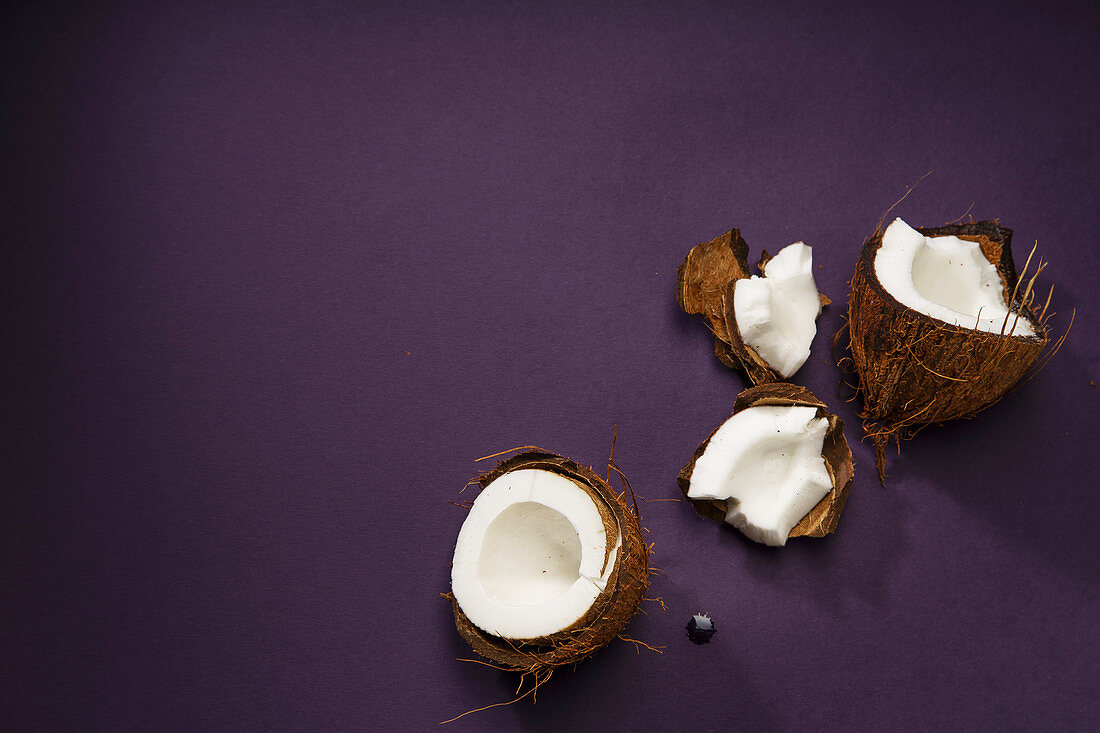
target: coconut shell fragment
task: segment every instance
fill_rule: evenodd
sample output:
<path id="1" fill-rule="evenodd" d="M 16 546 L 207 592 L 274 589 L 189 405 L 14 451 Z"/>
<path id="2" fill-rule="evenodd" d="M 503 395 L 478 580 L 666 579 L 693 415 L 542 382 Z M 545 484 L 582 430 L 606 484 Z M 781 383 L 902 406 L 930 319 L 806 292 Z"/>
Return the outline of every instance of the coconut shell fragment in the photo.
<path id="1" fill-rule="evenodd" d="M 771 383 L 754 386 L 740 393 L 735 402 L 732 415 L 753 407 L 764 406 L 799 406 L 816 408 L 818 417 L 827 419 L 828 424 L 821 450 L 821 454 L 832 485 L 830 491 L 790 530 L 789 537 L 823 537 L 835 531 L 846 503 L 854 476 L 854 466 L 850 449 L 843 433 L 843 420 L 828 411 L 825 404 L 804 387 L 787 383 Z M 717 429 L 700 445 L 678 476 L 678 484 L 681 491 L 701 517 L 724 522 L 727 514 L 726 501 L 692 499 L 688 494 L 696 463 L 703 454 Z"/>
<path id="2" fill-rule="evenodd" d="M 686 313 L 702 315 L 715 337 L 715 355 L 726 366 L 744 371 L 753 383 L 775 382 L 781 378 L 757 353 L 743 343 L 735 322 L 731 323 L 727 320 L 728 309 L 727 302 L 732 302 L 735 281 L 751 277 L 748 262 L 748 245 L 736 227 L 706 243 L 700 244 L 690 250 L 678 269 L 677 302 Z"/>
<path id="3" fill-rule="evenodd" d="M 1048 343 L 1045 314 L 1034 311 L 1034 274 L 1026 283 L 1016 273 L 1011 248 L 1013 231 L 990 220 L 932 228 L 917 228 L 926 237 L 953 236 L 978 243 L 982 255 L 995 267 L 1003 289 L 1004 300 L 1012 314 L 1001 333 L 947 323 L 900 303 L 880 282 L 875 269 L 876 254 L 882 246 L 883 233 L 878 231 L 863 246 L 851 284 L 848 323 L 851 355 L 859 381 L 858 392 L 862 395 L 864 431 L 875 443 L 881 479 L 884 473 L 884 446 L 908 438 L 925 425 L 970 417 L 1004 397 L 1031 368 Z M 1016 315 L 1031 326 L 1032 335 L 1014 328 Z"/>
<path id="4" fill-rule="evenodd" d="M 752 276 L 748 263 L 748 245 L 736 227 L 710 241 L 698 245 L 689 251 L 677 271 L 677 303 L 685 313 L 702 315 L 715 339 L 715 355 L 725 366 L 743 371 L 754 384 L 783 381 L 783 377 L 755 350 L 742 340 L 733 306 L 735 288 L 738 282 Z M 756 267 L 759 274 L 764 275 L 764 268 L 772 257 L 764 250 Z M 822 305 L 829 305 L 829 299 L 823 294 L 818 294 Z"/>
<path id="5" fill-rule="evenodd" d="M 649 549 L 643 539 L 637 510 L 629 504 L 625 494 L 615 492 L 606 481 L 591 470 L 557 454 L 539 450 L 530 450 L 507 459 L 475 480 L 481 490 L 508 472 L 530 469 L 548 471 L 570 479 L 590 495 L 608 526 L 608 537 L 620 536 L 621 545 L 613 561 L 614 565 L 605 587 L 582 619 L 559 633 L 536 639 L 507 639 L 490 634 L 472 623 L 452 594 L 444 594 L 451 602 L 457 631 L 478 654 L 505 670 L 533 674 L 536 680 L 544 679 L 555 668 L 580 662 L 616 638 L 630 622 L 647 590 L 649 573 Z"/>

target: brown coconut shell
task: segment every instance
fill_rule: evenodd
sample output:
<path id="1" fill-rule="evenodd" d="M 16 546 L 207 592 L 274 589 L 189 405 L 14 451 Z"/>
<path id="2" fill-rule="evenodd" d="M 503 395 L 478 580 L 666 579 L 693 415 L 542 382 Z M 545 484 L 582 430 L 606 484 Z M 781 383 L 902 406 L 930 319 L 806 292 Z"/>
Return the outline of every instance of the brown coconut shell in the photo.
<path id="1" fill-rule="evenodd" d="M 883 449 L 888 442 L 908 438 L 923 426 L 970 417 L 1004 397 L 1028 371 L 1048 343 L 1047 327 L 1031 306 L 1034 295 L 1029 284 L 1019 285 L 1011 249 L 1012 230 L 990 220 L 930 228 L 917 228 L 925 236 L 951 235 L 977 242 L 985 258 L 995 266 L 1001 278 L 1006 303 L 1030 323 L 1037 336 L 1026 336 L 1011 332 L 1015 315 L 1009 318 L 1003 335 L 946 323 L 900 304 L 879 282 L 874 270 L 875 255 L 882 244 L 882 232 L 877 232 L 863 246 L 851 284 L 848 322 L 851 354 L 859 380 L 858 391 L 862 394 L 864 430 L 875 442 L 881 478 L 884 467 Z"/>
<path id="2" fill-rule="evenodd" d="M 751 277 L 748 261 L 748 245 L 737 228 L 690 249 L 677 271 L 677 303 L 686 313 L 702 315 L 715 337 L 715 354 L 722 363 L 731 368 L 743 371 L 753 384 L 758 384 L 782 381 L 782 377 L 753 349 L 742 341 L 734 310 L 734 289 L 738 281 Z M 764 250 L 756 270 L 761 275 L 771 256 Z M 826 296 L 819 294 L 823 306 L 830 302 Z"/>
<path id="3" fill-rule="evenodd" d="M 586 615 L 571 627 L 551 636 L 537 639 L 507 639 L 490 634 L 471 623 L 452 594 L 445 594 L 451 602 L 457 630 L 477 653 L 503 669 L 534 674 L 537 680 L 558 666 L 578 663 L 597 651 L 619 635 L 633 617 L 648 588 L 649 568 L 649 548 L 643 540 L 637 511 L 629 505 L 625 495 L 614 491 L 606 481 L 591 470 L 557 454 L 533 449 L 509 458 L 475 480 L 482 490 L 505 473 L 525 469 L 547 470 L 572 480 L 589 494 L 604 518 L 608 538 L 621 536 L 621 545 L 605 589 L 597 598 Z M 610 541 L 605 561 L 610 557 Z"/>
<path id="4" fill-rule="evenodd" d="M 843 420 L 828 411 L 825 404 L 804 387 L 786 383 L 772 383 L 754 386 L 741 392 L 736 399 L 731 417 L 742 410 L 757 406 L 805 406 L 817 408 L 817 416 L 828 419 L 828 426 L 822 448 L 822 455 L 832 483 L 832 489 L 813 509 L 794 526 L 788 536 L 824 537 L 835 530 L 847 501 L 854 474 L 852 454 L 843 433 Z M 703 453 L 718 427 L 699 446 L 690 460 L 679 473 L 678 482 L 681 491 L 700 516 L 724 522 L 727 509 L 725 501 L 693 499 L 687 496 L 696 462 Z"/>

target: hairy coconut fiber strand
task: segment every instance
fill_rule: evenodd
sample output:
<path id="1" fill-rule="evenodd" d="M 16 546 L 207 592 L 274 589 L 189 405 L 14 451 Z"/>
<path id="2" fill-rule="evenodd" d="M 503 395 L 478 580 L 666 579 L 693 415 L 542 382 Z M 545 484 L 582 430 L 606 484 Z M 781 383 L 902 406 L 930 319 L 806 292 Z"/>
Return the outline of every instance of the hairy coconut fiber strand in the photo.
<path id="1" fill-rule="evenodd" d="M 917 229 L 923 236 L 954 236 L 978 243 L 985 258 L 996 267 L 1002 281 L 1005 301 L 1011 313 L 1001 334 L 949 324 L 902 305 L 880 283 L 875 272 L 875 255 L 883 243 L 880 231 L 864 244 L 851 284 L 849 304 L 849 330 L 850 348 L 863 400 L 864 431 L 876 444 L 880 478 L 884 471 L 884 446 L 891 440 L 896 443 L 924 425 L 969 417 L 1003 397 L 1027 372 L 1048 343 L 1046 326 L 1030 307 L 1035 297 L 1029 282 L 1019 284 L 1011 252 L 1012 231 L 989 221 Z M 1036 336 L 1026 336 L 1012 331 L 1016 314 L 1029 322 Z"/>
<path id="2" fill-rule="evenodd" d="M 843 433 L 843 421 L 827 411 L 826 405 L 805 388 L 787 383 L 772 383 L 755 386 L 740 393 L 734 403 L 733 415 L 751 407 L 766 406 L 801 406 L 817 408 L 817 417 L 828 419 L 828 424 L 821 452 L 833 488 L 790 530 L 789 538 L 801 536 L 822 537 L 834 531 L 847 501 L 854 474 L 852 455 Z M 727 514 L 725 501 L 691 499 L 688 494 L 695 465 L 706 449 L 717 428 L 698 448 L 690 460 L 679 473 L 678 482 L 680 489 L 700 516 L 724 522 Z"/>
<path id="3" fill-rule="evenodd" d="M 538 469 L 556 473 L 572 480 L 590 495 L 611 527 L 607 537 L 621 537 L 621 546 L 614 559 L 614 567 L 606 585 L 586 615 L 569 629 L 543 638 L 531 640 L 507 639 L 492 635 L 479 628 L 469 620 L 456 600 L 450 595 L 456 626 L 460 634 L 477 653 L 506 670 L 534 674 L 538 680 L 557 667 L 576 663 L 589 656 L 618 636 L 634 616 L 648 587 L 649 565 L 649 549 L 643 540 L 638 515 L 628 504 L 625 495 L 614 492 L 606 481 L 587 468 L 556 454 L 535 450 L 513 456 L 476 480 L 482 489 L 505 473 L 526 469 Z"/>

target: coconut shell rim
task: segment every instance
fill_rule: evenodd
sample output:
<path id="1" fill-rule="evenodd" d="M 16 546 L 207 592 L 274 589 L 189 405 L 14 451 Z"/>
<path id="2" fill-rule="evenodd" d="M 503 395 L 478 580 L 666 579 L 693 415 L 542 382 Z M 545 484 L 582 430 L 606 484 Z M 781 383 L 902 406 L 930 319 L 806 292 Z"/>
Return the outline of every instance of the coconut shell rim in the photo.
<path id="1" fill-rule="evenodd" d="M 966 335 L 977 334 L 998 339 L 1005 338 L 1015 339 L 1025 342 L 1046 342 L 1048 338 L 1045 328 L 1023 303 L 1018 304 L 1020 316 L 1026 318 L 1035 332 L 1034 336 L 987 331 L 958 324 L 949 323 L 901 303 L 879 281 L 874 265 L 877 251 L 881 248 L 883 232 L 879 231 L 872 235 L 862 246 L 856 267 L 862 274 L 865 282 L 882 297 L 884 303 L 938 330 L 954 331 Z M 923 236 L 955 236 L 971 234 L 965 228 L 981 226 L 994 229 L 1002 239 L 995 240 L 1001 245 L 1003 254 L 1000 262 L 991 262 L 983 249 L 983 256 L 998 270 L 1007 293 L 1004 297 L 1006 304 L 1018 279 L 1011 250 L 1011 230 L 993 221 L 984 220 L 968 225 L 947 225 L 940 227 L 915 227 Z M 1013 319 L 1009 317 L 1008 330 Z M 1010 305 L 1010 315 L 1015 314 Z"/>
<path id="2" fill-rule="evenodd" d="M 734 305 L 735 291 L 738 282 L 749 278 L 738 278 L 728 283 L 726 294 L 723 300 L 724 316 L 731 339 L 728 343 L 731 351 L 738 359 L 740 363 L 740 367 L 755 385 L 769 383 L 779 383 L 785 381 L 781 374 L 773 367 L 753 348 L 746 343 L 741 335 Z M 762 269 L 762 264 L 757 267 Z"/>

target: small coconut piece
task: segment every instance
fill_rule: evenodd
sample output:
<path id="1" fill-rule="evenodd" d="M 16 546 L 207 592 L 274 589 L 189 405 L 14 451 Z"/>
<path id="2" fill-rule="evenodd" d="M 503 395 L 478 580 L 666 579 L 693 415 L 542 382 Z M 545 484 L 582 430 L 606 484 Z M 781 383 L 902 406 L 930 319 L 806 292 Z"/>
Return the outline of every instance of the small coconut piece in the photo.
<path id="1" fill-rule="evenodd" d="M 726 299 L 727 324 L 735 324 L 745 346 L 757 353 L 780 378 L 788 379 L 807 361 L 812 340 L 816 334 L 816 321 L 823 304 L 813 278 L 811 248 L 799 241 L 781 249 L 774 257 L 762 262 L 760 268 L 764 277 L 755 276 L 731 282 L 728 291 L 733 296 Z"/>
<path id="2" fill-rule="evenodd" d="M 754 541 L 776 546 L 783 546 L 788 538 L 800 536 L 822 537 L 834 531 L 847 500 L 854 473 L 851 452 L 844 437 L 842 421 L 806 388 L 784 383 L 758 385 L 742 392 L 735 402 L 733 414 L 702 443 L 678 477 L 679 488 L 701 516 L 730 523 Z"/>
<path id="3" fill-rule="evenodd" d="M 631 620 L 648 586 L 648 549 L 643 540 L 637 512 L 597 474 L 557 454 L 535 450 L 513 456 L 476 480 L 482 489 L 461 528 L 452 563 L 452 607 L 457 630 L 476 652 L 506 670 L 533 673 L 538 681 L 556 667 L 581 661 L 615 638 Z"/>
<path id="4" fill-rule="evenodd" d="M 1025 375 L 1048 343 L 1045 313 L 1033 311 L 1035 278 L 1042 264 L 1026 282 L 1017 276 L 1011 250 L 1012 230 L 990 220 L 916 230 L 897 218 L 882 232 L 878 232 L 864 244 L 851 285 L 849 304 L 849 335 L 851 352 L 863 400 L 864 430 L 875 442 L 880 478 L 884 472 L 884 446 L 911 436 L 923 426 L 971 416 L 999 400 Z"/>
<path id="5" fill-rule="evenodd" d="M 747 264 L 748 248 L 738 229 L 732 230 L 690 250 L 678 270 L 677 304 L 687 313 L 703 315 L 715 337 L 715 352 L 720 361 L 730 367 L 743 370 L 754 384 L 780 381 L 793 375 L 805 362 L 816 330 L 816 318 L 829 299 L 818 292 L 813 278 L 811 248 L 800 241 L 786 247 L 773 258 L 765 250 L 757 267 L 761 276 L 752 275 Z"/>

